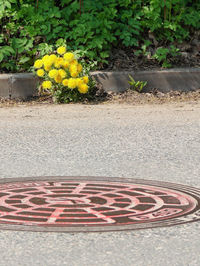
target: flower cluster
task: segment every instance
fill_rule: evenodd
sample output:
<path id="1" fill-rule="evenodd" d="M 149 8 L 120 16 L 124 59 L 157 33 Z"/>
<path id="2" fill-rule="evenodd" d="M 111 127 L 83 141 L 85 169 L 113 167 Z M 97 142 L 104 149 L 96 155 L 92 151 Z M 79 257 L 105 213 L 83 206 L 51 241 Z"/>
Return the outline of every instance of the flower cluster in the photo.
<path id="1" fill-rule="evenodd" d="M 88 92 L 89 86 L 88 87 L 89 80 L 88 76 L 83 76 L 83 68 L 81 64 L 77 61 L 73 53 L 66 51 L 66 47 L 62 46 L 57 49 L 57 54 L 46 55 L 41 59 L 35 60 L 34 67 L 38 76 L 45 79 L 42 84 L 42 87 L 47 90 L 56 90 L 62 88 L 70 90 L 77 90 L 81 94 L 85 94 Z"/>

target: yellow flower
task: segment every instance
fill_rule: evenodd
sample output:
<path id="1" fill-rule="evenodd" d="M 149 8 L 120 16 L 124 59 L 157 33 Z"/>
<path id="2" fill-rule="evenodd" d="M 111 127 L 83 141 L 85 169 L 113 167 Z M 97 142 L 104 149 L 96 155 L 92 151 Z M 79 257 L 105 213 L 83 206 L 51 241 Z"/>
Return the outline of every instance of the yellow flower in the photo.
<path id="1" fill-rule="evenodd" d="M 76 77 L 78 76 L 78 72 L 77 67 L 75 64 L 71 64 L 73 65 L 70 65 L 69 70 L 70 68 L 70 75 L 75 78 Z"/>
<path id="2" fill-rule="evenodd" d="M 72 89 L 76 88 L 77 84 L 76 86 L 76 79 L 72 78 L 71 77 L 68 81 L 68 87 Z"/>
<path id="3" fill-rule="evenodd" d="M 83 79 L 84 83 L 87 84 L 88 84 L 89 80 L 88 76 L 84 76 Z"/>
<path id="4" fill-rule="evenodd" d="M 77 67 L 78 73 L 82 72 L 83 69 L 81 64 L 78 64 Z"/>
<path id="5" fill-rule="evenodd" d="M 49 56 L 49 59 L 52 64 L 54 63 L 57 58 L 58 57 L 54 54 L 53 54 Z"/>
<path id="6" fill-rule="evenodd" d="M 66 70 L 69 66 L 69 62 L 66 60 L 64 60 L 62 66 L 63 64 L 63 66 Z"/>
<path id="7" fill-rule="evenodd" d="M 58 70 L 57 69 L 53 69 L 51 70 L 50 70 L 48 75 L 49 75 L 50 78 L 55 78 L 58 74 Z"/>
<path id="8" fill-rule="evenodd" d="M 47 60 L 49 59 L 49 55 L 45 55 L 42 59 L 43 63 Z"/>
<path id="9" fill-rule="evenodd" d="M 34 65 L 35 69 L 36 67 L 37 69 L 42 67 L 43 65 L 43 61 L 40 59 L 39 59 L 35 61 Z"/>
<path id="10" fill-rule="evenodd" d="M 62 82 L 62 83 L 64 86 L 68 86 L 68 79 L 64 79 Z"/>
<path id="11" fill-rule="evenodd" d="M 78 76 L 78 72 L 70 72 L 71 76 L 71 77 L 76 78 Z"/>
<path id="12" fill-rule="evenodd" d="M 45 65 L 44 68 L 47 72 L 50 71 L 51 67 L 51 65 Z"/>
<path id="13" fill-rule="evenodd" d="M 81 78 L 77 78 L 76 80 L 76 84 L 78 88 L 83 84 L 84 84 L 83 80 Z"/>
<path id="14" fill-rule="evenodd" d="M 60 47 L 58 47 L 57 52 L 58 54 L 62 55 L 66 53 L 66 47 L 62 46 Z"/>
<path id="15" fill-rule="evenodd" d="M 47 72 L 48 71 L 51 69 L 52 63 L 52 59 L 51 61 L 48 57 L 47 59 L 43 60 L 44 64 L 44 68 Z"/>
<path id="16" fill-rule="evenodd" d="M 78 61 L 75 59 L 71 61 L 70 64 L 72 65 L 76 65 L 77 66 L 78 65 Z"/>
<path id="17" fill-rule="evenodd" d="M 88 88 L 89 88 L 87 84 L 83 84 L 78 87 L 78 91 L 82 94 L 86 94 L 88 92 Z"/>
<path id="18" fill-rule="evenodd" d="M 60 76 L 62 77 L 60 78 L 65 78 L 66 77 L 66 73 L 63 69 L 59 69 L 58 71 Z"/>
<path id="19" fill-rule="evenodd" d="M 64 59 L 70 62 L 74 60 L 74 54 L 70 52 L 68 52 L 64 54 Z"/>
<path id="20" fill-rule="evenodd" d="M 57 58 L 54 63 L 54 64 L 56 68 L 60 68 L 63 64 L 64 61 L 62 57 L 57 57 Z"/>
<path id="21" fill-rule="evenodd" d="M 39 77 L 43 77 L 45 73 L 43 69 L 39 69 L 37 70 L 37 74 Z"/>
<path id="22" fill-rule="evenodd" d="M 51 81 L 45 81 L 42 83 L 42 87 L 45 89 L 49 89 L 53 86 L 52 85 Z"/>
<path id="23" fill-rule="evenodd" d="M 55 76 L 54 80 L 55 80 L 56 83 L 61 83 L 62 81 L 62 77 L 58 74 L 59 75 Z"/>
<path id="24" fill-rule="evenodd" d="M 73 72 L 77 72 L 77 67 L 74 63 L 73 65 L 70 65 L 69 70 L 70 68 L 70 73 Z"/>

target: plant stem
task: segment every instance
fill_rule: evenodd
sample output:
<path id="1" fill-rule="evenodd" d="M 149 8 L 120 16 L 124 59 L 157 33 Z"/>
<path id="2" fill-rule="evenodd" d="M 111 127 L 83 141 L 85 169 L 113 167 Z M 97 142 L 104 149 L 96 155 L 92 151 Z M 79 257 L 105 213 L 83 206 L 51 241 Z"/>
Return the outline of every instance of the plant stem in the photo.
<path id="1" fill-rule="evenodd" d="M 81 11 L 82 7 L 82 0 L 79 0 L 80 4 L 80 14 L 81 16 L 81 12 L 82 10 Z"/>
<path id="2" fill-rule="evenodd" d="M 167 17 L 167 13 L 166 0 L 164 0 L 164 21 L 165 21 Z"/>

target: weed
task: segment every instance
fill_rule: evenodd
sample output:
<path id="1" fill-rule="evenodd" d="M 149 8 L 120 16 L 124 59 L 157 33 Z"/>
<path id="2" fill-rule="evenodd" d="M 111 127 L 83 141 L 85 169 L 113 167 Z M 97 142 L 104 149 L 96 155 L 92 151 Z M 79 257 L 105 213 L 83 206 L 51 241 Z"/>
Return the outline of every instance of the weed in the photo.
<path id="1" fill-rule="evenodd" d="M 130 89 L 138 92 L 142 92 L 143 88 L 147 85 L 147 82 L 145 81 L 135 81 L 131 75 L 129 75 L 130 80 L 127 82 L 131 85 Z"/>

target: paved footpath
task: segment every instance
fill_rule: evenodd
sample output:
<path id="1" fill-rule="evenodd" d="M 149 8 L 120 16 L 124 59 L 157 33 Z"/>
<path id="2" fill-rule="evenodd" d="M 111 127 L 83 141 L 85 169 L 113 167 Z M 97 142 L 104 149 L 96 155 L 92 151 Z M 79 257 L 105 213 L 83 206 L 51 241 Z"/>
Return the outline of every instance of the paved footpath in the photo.
<path id="1" fill-rule="evenodd" d="M 200 187 L 200 103 L 192 103 L 184 104 L 134 106 L 124 105 L 66 105 L 52 106 L 48 105 L 34 106 L 23 106 L 4 108 L 0 108 L 0 178 L 35 176 L 48 176 L 57 175 L 127 177 L 174 182 L 182 184 Z M 170 227 L 131 231 L 99 233 L 51 233 L 0 231 L 0 265 L 14 266 L 18 265 L 23 266 L 41 265 L 50 266 L 56 265 L 99 266 L 121 265 L 132 266 L 180 266 L 193 266 L 200 265 L 200 222 Z"/>

